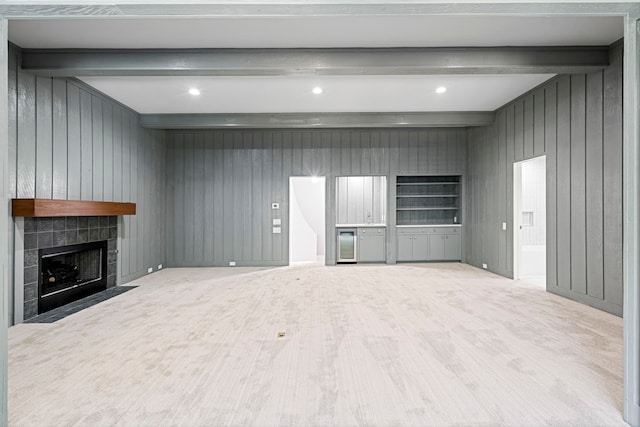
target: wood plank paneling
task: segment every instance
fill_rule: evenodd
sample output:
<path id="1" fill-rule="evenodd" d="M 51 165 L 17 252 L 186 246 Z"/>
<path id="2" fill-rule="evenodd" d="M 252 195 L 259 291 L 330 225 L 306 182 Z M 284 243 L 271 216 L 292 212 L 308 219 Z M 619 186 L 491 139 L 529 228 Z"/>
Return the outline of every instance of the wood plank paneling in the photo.
<path id="1" fill-rule="evenodd" d="M 104 132 L 103 127 L 103 116 L 102 101 L 100 98 L 92 96 L 91 101 L 92 115 L 91 113 L 92 127 L 92 199 L 97 200 L 104 200 L 103 188 L 103 172 L 104 150 L 103 136 Z"/>
<path id="2" fill-rule="evenodd" d="M 92 95 L 88 91 L 81 89 L 80 94 L 80 163 L 81 167 L 80 186 L 80 199 L 85 200 L 93 200 L 93 142 L 92 103 Z"/>
<path id="3" fill-rule="evenodd" d="M 480 130 L 473 128 L 467 130 L 468 158 L 468 185 L 472 189 L 466 195 L 467 211 L 465 245 L 469 263 L 478 266 L 497 255 L 500 261 L 505 253 L 507 265 L 512 261 L 513 229 L 509 229 L 504 238 L 494 245 L 494 225 L 486 216 L 499 218 L 506 207 L 506 213 L 511 216 L 513 192 L 513 163 L 522 159 L 546 154 L 547 176 L 547 231 L 546 235 L 547 265 L 547 290 L 618 315 L 622 312 L 622 60 L 618 57 L 611 66 L 602 72 L 557 77 L 497 111 L 494 126 Z M 510 265 L 504 267 L 499 261 L 497 266 L 488 265 L 490 270 L 508 276 L 512 274 Z M 506 197 L 495 197 L 490 189 L 493 182 Z M 533 150 L 526 148 L 531 134 L 533 139 Z M 477 240 L 492 242 L 482 247 Z M 533 103 L 532 114 L 527 106 L 531 99 Z M 491 160 L 494 155 L 505 162 Z"/>
<path id="4" fill-rule="evenodd" d="M 8 62 L 8 154 L 8 159 L 12 160 L 7 162 L 8 172 L 8 185 L 9 191 L 8 195 L 11 199 L 17 197 L 17 165 L 15 159 L 17 159 L 18 127 L 18 55 L 15 50 L 9 49 Z M 14 224 L 10 224 L 9 236 Z"/>
<path id="5" fill-rule="evenodd" d="M 532 155 L 537 156 L 544 155 L 545 151 L 545 93 L 544 89 L 540 89 L 533 94 L 534 110 L 533 136 L 534 138 L 534 149 Z"/>
<path id="6" fill-rule="evenodd" d="M 67 178 L 68 184 L 67 197 L 70 199 L 81 199 L 81 147 L 80 124 L 80 91 L 78 87 L 71 84 L 67 84 L 67 113 L 68 135 L 67 148 Z"/>
<path id="7" fill-rule="evenodd" d="M 193 205 L 194 215 L 192 223 L 193 227 L 194 257 L 200 265 L 205 265 L 205 244 L 204 242 L 205 218 L 208 214 L 205 210 L 205 179 L 195 179 L 193 189 Z M 205 177 L 205 164 L 204 135 L 199 133 L 194 136 L 193 149 L 194 156 L 193 159 L 193 172 L 194 176 Z"/>
<path id="8" fill-rule="evenodd" d="M 18 69 L 17 78 L 17 112 L 18 116 L 17 127 L 17 197 L 22 198 L 35 198 L 36 169 L 36 77 Z"/>
<path id="9" fill-rule="evenodd" d="M 547 175 L 546 201 L 547 213 L 546 223 L 547 227 L 546 250 L 547 276 L 547 287 L 551 286 L 555 288 L 558 284 L 557 271 L 557 258 L 558 254 L 557 247 L 558 243 L 557 234 L 557 151 L 556 147 L 557 131 L 557 82 L 553 81 L 545 87 L 545 119 L 544 123 L 546 163 Z"/>
<path id="10" fill-rule="evenodd" d="M 534 153 L 535 120 L 534 113 L 534 95 L 531 94 L 524 98 L 524 125 L 523 129 L 524 139 L 523 154 L 522 158 L 524 159 L 533 157 Z"/>
<path id="11" fill-rule="evenodd" d="M 571 289 L 582 294 L 586 294 L 586 190 L 585 184 L 586 174 L 585 162 L 586 138 L 585 132 L 586 120 L 586 110 L 585 75 L 571 75 L 570 111 L 570 132 L 571 136 L 570 163 L 570 193 L 571 213 L 570 222 L 571 244 Z"/>
<path id="12" fill-rule="evenodd" d="M 562 166 L 557 169 L 557 222 L 558 260 L 557 264 L 558 286 L 567 290 L 571 290 L 571 214 L 571 164 L 571 128 L 570 124 L 571 116 L 570 110 L 571 106 L 570 98 L 571 94 L 570 77 L 564 76 L 558 80 L 557 93 L 557 164 Z"/>
<path id="13" fill-rule="evenodd" d="M 514 156 L 517 161 L 524 159 L 525 142 L 524 139 L 524 119 L 525 98 L 514 103 Z"/>
<path id="14" fill-rule="evenodd" d="M 402 150 L 404 162 L 395 167 L 398 174 L 418 173 L 423 174 L 449 173 L 463 175 L 465 162 L 457 157 L 465 155 L 465 132 L 458 129 L 441 129 L 393 131 L 394 143 L 389 143 L 389 130 L 355 130 L 348 129 L 335 131 L 319 130 L 209 131 L 168 131 L 167 136 L 168 154 L 167 161 L 168 197 L 187 211 L 184 217 L 177 212 L 172 216 L 168 216 L 166 228 L 173 231 L 174 246 L 167 263 L 172 266 L 216 265 L 223 266 L 234 260 L 239 265 L 282 265 L 288 263 L 288 205 L 289 177 L 299 174 L 325 176 L 327 181 L 327 260 L 334 260 L 334 225 L 338 214 L 335 210 L 335 186 L 337 176 L 359 176 L 365 171 L 369 174 L 388 173 L 391 155 Z M 200 259 L 190 246 L 200 246 L 200 241 L 194 232 L 214 240 L 213 259 Z M 197 186 L 214 189 L 215 197 L 213 210 L 205 209 L 196 198 L 207 201 L 202 189 L 194 191 Z M 423 149 L 425 153 L 432 152 L 428 144 L 438 145 L 436 162 L 417 162 L 413 158 Z M 273 234 L 271 230 L 273 218 L 282 219 L 282 234 Z M 395 197 L 387 197 L 387 217 L 395 205 Z M 280 210 L 271 210 L 271 202 L 280 202 Z M 204 162 L 203 166 L 193 165 L 194 158 Z M 430 170 L 428 165 L 433 165 L 438 169 Z M 344 217 L 349 217 L 349 212 L 343 212 Z M 215 242 L 221 242 L 218 250 Z M 193 224 L 198 225 L 192 233 Z"/>
<path id="15" fill-rule="evenodd" d="M 603 84 L 603 72 L 589 74 L 586 79 L 586 138 L 585 167 L 586 221 L 585 225 L 586 249 L 586 293 L 595 298 L 604 299 L 604 291 L 603 214 Z"/>
<path id="16" fill-rule="evenodd" d="M 11 48 L 9 82 L 9 113 L 10 147 L 8 164 L 14 166 L 10 173 L 11 197 L 29 198 L 40 197 L 49 199 L 100 201 L 137 202 L 138 210 L 136 217 L 125 217 L 121 231 L 119 284 L 146 274 L 146 268 L 165 263 L 164 244 L 165 154 L 161 131 L 146 131 L 141 128 L 138 115 L 74 79 L 36 77 L 18 68 L 20 50 Z"/>
<path id="17" fill-rule="evenodd" d="M 113 106 L 108 102 L 102 101 L 103 125 L 103 195 L 102 199 L 106 201 L 113 201 L 113 176 L 114 166 L 113 168 L 114 156 L 113 127 Z"/>
<path id="18" fill-rule="evenodd" d="M 52 101 L 52 147 L 53 151 L 52 156 L 53 179 L 52 186 L 52 198 L 57 199 L 65 199 L 69 196 L 67 194 L 68 180 L 68 151 L 67 116 L 67 86 L 66 81 L 59 79 L 52 79 L 52 88 L 53 92 Z"/>
<path id="19" fill-rule="evenodd" d="M 622 190 L 623 186 L 622 175 L 623 156 L 622 118 L 623 114 L 622 103 L 622 87 L 623 81 L 620 69 L 622 60 L 618 59 L 617 67 L 604 70 L 603 111 L 603 136 L 604 142 L 603 165 L 604 211 L 604 294 L 605 300 L 622 306 L 623 298 L 622 278 L 623 266 L 622 262 L 623 256 L 622 249 L 623 233 Z"/>
<path id="20" fill-rule="evenodd" d="M 53 137 L 52 132 L 53 120 L 52 115 L 53 111 L 52 106 L 52 78 L 38 77 L 36 79 L 36 180 L 35 197 L 40 198 L 51 198 L 53 187 L 52 183 L 53 177 Z"/>
<path id="21" fill-rule="evenodd" d="M 506 200 L 509 195 L 507 192 L 508 173 L 507 166 L 507 137 L 506 110 L 501 110 L 497 116 L 497 135 L 499 148 L 497 165 L 498 175 L 498 192 L 499 198 L 498 202 L 499 212 L 497 218 L 499 223 L 500 239 L 498 249 L 498 270 L 505 274 L 507 270 L 507 261 L 510 257 L 510 254 L 507 254 L 507 240 L 509 236 L 506 230 L 502 230 L 502 223 L 508 223 L 507 216 L 507 204 Z M 466 218 L 462 220 L 466 223 Z M 473 162 L 469 161 L 469 165 Z M 470 193 L 467 191 L 467 195 Z"/>

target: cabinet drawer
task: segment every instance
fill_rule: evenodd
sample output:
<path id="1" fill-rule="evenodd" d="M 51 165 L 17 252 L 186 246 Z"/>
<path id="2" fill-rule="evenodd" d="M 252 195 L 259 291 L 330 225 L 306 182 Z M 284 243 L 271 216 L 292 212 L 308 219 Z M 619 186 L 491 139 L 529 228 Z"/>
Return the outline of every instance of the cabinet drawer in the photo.
<path id="1" fill-rule="evenodd" d="M 410 227 L 408 228 L 397 228 L 397 233 L 400 234 L 413 234 L 411 235 L 429 233 L 430 229 L 427 227 Z"/>
<path id="2" fill-rule="evenodd" d="M 429 234 L 430 233 L 441 234 L 459 234 L 459 227 L 432 227 L 428 229 Z"/>
<path id="3" fill-rule="evenodd" d="M 361 227 L 359 228 L 358 229 L 358 234 L 361 235 L 384 235 L 386 229 L 383 227 Z"/>

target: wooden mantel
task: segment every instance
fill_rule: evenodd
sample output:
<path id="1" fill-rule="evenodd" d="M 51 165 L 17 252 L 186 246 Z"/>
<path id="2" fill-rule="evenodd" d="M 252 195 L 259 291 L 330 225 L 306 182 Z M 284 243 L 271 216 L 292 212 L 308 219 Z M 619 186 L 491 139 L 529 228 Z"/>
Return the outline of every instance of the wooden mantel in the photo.
<path id="1" fill-rule="evenodd" d="M 136 203 L 130 203 L 90 201 L 70 200 L 34 199 L 12 199 L 12 217 L 49 217 L 72 216 L 103 216 L 136 215 Z"/>

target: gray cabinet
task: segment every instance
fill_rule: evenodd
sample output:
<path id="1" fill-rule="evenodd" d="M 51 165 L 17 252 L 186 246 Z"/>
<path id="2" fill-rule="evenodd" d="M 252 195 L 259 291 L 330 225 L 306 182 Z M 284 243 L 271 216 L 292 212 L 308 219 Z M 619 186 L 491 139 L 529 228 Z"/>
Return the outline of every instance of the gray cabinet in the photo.
<path id="1" fill-rule="evenodd" d="M 461 258 L 461 245 L 459 227 L 407 227 L 407 228 L 397 228 L 397 261 L 444 261 L 448 260 L 459 261 Z"/>
<path id="2" fill-rule="evenodd" d="M 385 241 L 386 241 L 386 229 L 382 227 L 378 227 L 374 228 L 370 227 L 362 227 L 358 229 L 358 262 L 382 262 L 386 261 Z"/>
<path id="3" fill-rule="evenodd" d="M 429 259 L 434 260 L 460 260 L 461 256 L 460 243 L 460 238 L 459 234 L 434 234 L 429 236 Z"/>
<path id="4" fill-rule="evenodd" d="M 428 236 L 424 234 L 402 234 L 397 237 L 398 248 L 397 257 L 397 261 L 416 261 L 427 260 L 429 255 L 429 251 Z"/>

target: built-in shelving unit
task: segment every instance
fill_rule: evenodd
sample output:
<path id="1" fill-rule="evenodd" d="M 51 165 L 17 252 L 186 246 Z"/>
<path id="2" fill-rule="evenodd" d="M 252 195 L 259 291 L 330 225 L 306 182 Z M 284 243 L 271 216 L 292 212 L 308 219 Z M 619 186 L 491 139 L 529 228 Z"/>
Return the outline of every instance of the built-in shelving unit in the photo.
<path id="1" fill-rule="evenodd" d="M 397 176 L 396 211 L 397 225 L 434 225 L 461 224 L 460 209 L 460 176 Z"/>

